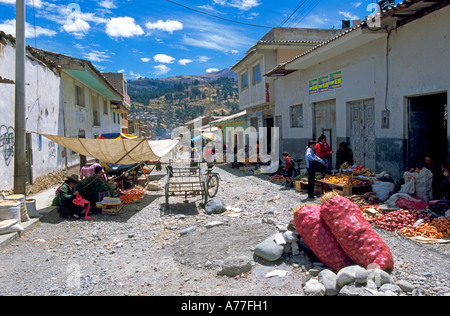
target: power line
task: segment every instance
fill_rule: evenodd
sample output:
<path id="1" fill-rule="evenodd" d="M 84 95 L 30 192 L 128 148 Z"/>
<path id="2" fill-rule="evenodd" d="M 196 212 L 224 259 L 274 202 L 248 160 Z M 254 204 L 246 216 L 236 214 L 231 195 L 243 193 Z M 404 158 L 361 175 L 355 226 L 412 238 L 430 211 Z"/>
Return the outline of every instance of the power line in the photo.
<path id="1" fill-rule="evenodd" d="M 238 21 L 224 18 L 219 16 L 215 15 L 202 11 L 189 7 L 171 0 L 164 0 L 166 1 L 182 7 L 195 12 L 202 14 L 219 19 L 224 20 L 228 22 L 236 23 L 248 26 L 263 28 L 267 28 L 271 29 L 274 27 L 260 25 L 252 24 Z"/>
<path id="2" fill-rule="evenodd" d="M 279 25 L 282 26 L 297 12 L 297 11 L 304 5 L 306 1 L 307 1 L 309 0 L 304 0 L 289 16 Z"/>

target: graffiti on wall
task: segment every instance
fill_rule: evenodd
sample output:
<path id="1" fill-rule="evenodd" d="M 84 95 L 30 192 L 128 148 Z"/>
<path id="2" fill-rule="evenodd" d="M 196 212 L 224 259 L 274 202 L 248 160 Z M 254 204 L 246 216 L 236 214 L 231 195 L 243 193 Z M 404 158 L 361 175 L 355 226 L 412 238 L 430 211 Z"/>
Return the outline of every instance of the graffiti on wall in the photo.
<path id="1" fill-rule="evenodd" d="M 14 138 L 15 134 L 14 132 L 14 128 L 10 126 L 8 127 L 4 125 L 3 125 L 1 126 L 0 127 L 0 151 L 4 159 L 6 166 L 9 166 L 11 162 L 14 155 Z"/>

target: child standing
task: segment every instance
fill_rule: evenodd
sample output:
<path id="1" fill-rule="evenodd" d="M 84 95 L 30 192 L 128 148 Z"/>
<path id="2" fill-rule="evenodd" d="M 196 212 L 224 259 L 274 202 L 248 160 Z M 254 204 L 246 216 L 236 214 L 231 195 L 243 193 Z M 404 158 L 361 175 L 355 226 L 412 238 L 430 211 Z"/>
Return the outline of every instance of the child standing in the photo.
<path id="1" fill-rule="evenodd" d="M 283 155 L 282 155 L 285 161 L 285 167 L 284 171 L 286 172 L 286 181 L 285 185 L 288 186 L 292 187 L 294 186 L 292 176 L 294 168 L 294 162 L 291 158 L 289 154 L 286 152 L 284 152 Z"/>

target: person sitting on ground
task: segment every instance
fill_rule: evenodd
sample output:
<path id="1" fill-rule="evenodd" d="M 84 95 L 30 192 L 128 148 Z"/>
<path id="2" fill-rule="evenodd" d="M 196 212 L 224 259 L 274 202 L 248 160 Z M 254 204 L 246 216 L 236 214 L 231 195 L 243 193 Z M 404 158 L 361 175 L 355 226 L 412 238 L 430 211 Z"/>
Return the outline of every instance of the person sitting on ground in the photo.
<path id="1" fill-rule="evenodd" d="M 290 153 L 284 152 L 282 155 L 285 161 L 285 166 L 284 170 L 286 174 L 285 178 L 286 180 L 285 185 L 288 186 L 292 187 L 294 186 L 293 181 L 294 183 L 294 179 L 292 179 L 292 175 L 294 170 L 294 162 L 291 158 L 289 154 Z"/>
<path id="2" fill-rule="evenodd" d="M 80 203 L 81 197 L 78 191 L 74 191 L 75 186 L 79 183 L 79 179 L 77 175 L 72 175 L 60 186 L 56 192 L 55 197 L 52 202 L 52 206 L 58 206 L 58 215 L 63 218 L 78 218 L 84 215 L 84 219 L 91 219 L 88 215 L 90 207 L 90 203 Z"/>
<path id="3" fill-rule="evenodd" d="M 337 168 L 341 168 L 342 164 L 346 163 L 347 162 L 350 166 L 354 165 L 353 151 L 352 150 L 347 144 L 346 142 L 342 142 L 339 146 L 339 150 L 336 153 L 336 166 Z"/>
<path id="4" fill-rule="evenodd" d="M 104 197 L 111 197 L 115 194 L 112 186 L 107 183 L 103 178 L 103 167 L 95 167 L 95 174 L 88 178 L 82 180 L 76 185 L 75 190 L 79 191 L 84 198 L 89 201 L 91 205 L 95 206 L 97 202 L 101 202 Z"/>

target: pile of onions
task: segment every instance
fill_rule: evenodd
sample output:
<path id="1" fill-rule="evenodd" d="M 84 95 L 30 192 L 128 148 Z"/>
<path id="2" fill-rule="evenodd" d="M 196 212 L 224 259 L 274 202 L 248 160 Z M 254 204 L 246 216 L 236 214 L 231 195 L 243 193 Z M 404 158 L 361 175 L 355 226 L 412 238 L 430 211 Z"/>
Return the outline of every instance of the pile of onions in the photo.
<path id="1" fill-rule="evenodd" d="M 432 221 L 432 216 L 428 215 L 421 211 L 413 210 L 404 210 L 402 209 L 389 212 L 380 217 L 374 218 L 367 220 L 372 224 L 374 224 L 378 227 L 390 231 L 394 231 L 399 230 L 405 227 L 412 228 L 416 222 L 420 220 L 420 223 L 424 222 L 428 223 Z"/>

